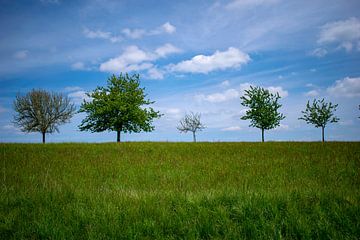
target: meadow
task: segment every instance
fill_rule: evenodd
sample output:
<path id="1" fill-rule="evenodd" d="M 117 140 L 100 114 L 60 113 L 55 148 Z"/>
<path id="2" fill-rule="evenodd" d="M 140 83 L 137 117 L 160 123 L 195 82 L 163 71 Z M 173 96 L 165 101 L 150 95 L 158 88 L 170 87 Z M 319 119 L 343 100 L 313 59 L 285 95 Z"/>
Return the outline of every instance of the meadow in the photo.
<path id="1" fill-rule="evenodd" d="M 239 143 L 168 143 L 130 142 L 121 143 L 87 144 L 83 143 L 41 144 L 0 144 L 1 180 L 0 209 L 0 239 L 226 239 L 360 239 L 360 142 L 299 143 L 295 142 Z"/>

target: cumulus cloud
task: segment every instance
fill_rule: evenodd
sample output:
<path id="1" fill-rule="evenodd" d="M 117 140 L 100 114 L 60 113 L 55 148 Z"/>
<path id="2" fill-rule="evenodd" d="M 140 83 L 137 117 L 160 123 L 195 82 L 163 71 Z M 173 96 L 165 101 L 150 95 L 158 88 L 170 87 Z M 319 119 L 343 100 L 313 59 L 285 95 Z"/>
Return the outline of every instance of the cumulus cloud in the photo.
<path id="1" fill-rule="evenodd" d="M 202 101 L 206 101 L 214 103 L 223 102 L 231 100 L 239 97 L 239 91 L 235 89 L 229 89 L 227 90 L 219 93 L 215 93 L 207 95 L 202 94 L 196 95 L 196 99 Z"/>
<path id="2" fill-rule="evenodd" d="M 87 28 L 86 27 L 83 31 L 84 36 L 91 39 L 103 39 L 108 40 L 113 43 L 119 42 L 123 39 L 119 36 L 115 36 L 110 32 L 106 32 L 99 30 L 94 31 Z"/>
<path id="3" fill-rule="evenodd" d="M 144 51 L 140 49 L 136 46 L 128 46 L 122 54 L 117 57 L 112 58 L 105 62 L 100 65 L 100 71 L 107 72 L 115 72 L 113 73 L 126 72 L 137 71 L 151 68 L 154 65 L 148 62 L 153 60 L 157 57 Z"/>
<path id="4" fill-rule="evenodd" d="M 100 71 L 107 72 L 117 73 L 122 72 L 126 72 L 147 70 L 150 77 L 155 79 L 159 79 L 163 78 L 163 72 L 156 68 L 154 66 L 152 62 L 162 57 L 165 57 L 170 54 L 175 53 L 181 50 L 170 44 L 166 44 L 156 49 L 154 52 L 145 51 L 136 46 L 128 46 L 120 56 L 112 58 L 105 62 L 100 65 Z"/>
<path id="5" fill-rule="evenodd" d="M 157 108 L 160 112 L 164 114 L 164 118 L 171 121 L 172 123 L 174 120 L 178 120 L 182 118 L 183 116 L 183 112 L 180 108 L 172 107 L 168 108 L 164 107 L 157 107 Z"/>
<path id="6" fill-rule="evenodd" d="M 91 68 L 87 67 L 86 66 L 83 62 L 76 62 L 71 65 L 71 69 L 76 70 L 82 70 L 84 71 L 91 70 Z"/>
<path id="7" fill-rule="evenodd" d="M 163 31 L 169 34 L 171 34 L 175 32 L 176 31 L 176 27 L 170 23 L 168 22 L 164 23 L 161 27 L 163 30 Z"/>
<path id="8" fill-rule="evenodd" d="M 360 40 L 360 23 L 359 19 L 353 17 L 348 19 L 339 21 L 332 22 L 328 23 L 321 27 L 320 35 L 317 41 L 318 43 L 323 45 L 328 44 L 336 44 L 338 48 L 343 48 L 350 51 L 359 44 Z"/>
<path id="9" fill-rule="evenodd" d="M 69 93 L 68 96 L 75 104 L 80 104 L 84 101 L 82 100 L 90 101 L 91 99 L 91 98 L 87 96 L 85 91 L 80 88 L 81 90 L 74 91 Z"/>
<path id="10" fill-rule="evenodd" d="M 306 91 L 305 96 L 311 97 L 315 97 L 319 95 L 319 92 L 316 90 L 311 90 L 307 92 Z"/>
<path id="11" fill-rule="evenodd" d="M 162 46 L 158 47 L 155 51 L 156 54 L 160 57 L 165 57 L 170 54 L 176 53 L 180 53 L 181 51 L 182 50 L 178 48 L 172 45 L 172 44 L 167 43 Z"/>
<path id="12" fill-rule="evenodd" d="M 280 97 L 284 98 L 288 96 L 288 91 L 284 90 L 281 86 L 272 86 L 265 88 L 270 91 L 269 92 L 274 94 L 278 93 L 280 96 Z"/>
<path id="13" fill-rule="evenodd" d="M 153 79 L 163 79 L 164 77 L 164 72 L 155 67 L 151 68 L 150 68 L 147 73 L 148 74 L 148 78 Z"/>
<path id="14" fill-rule="evenodd" d="M 229 101 L 235 99 L 237 99 L 245 93 L 245 90 L 249 89 L 251 85 L 250 83 L 242 83 L 244 84 L 240 84 L 239 88 L 235 89 L 235 88 L 228 89 L 224 91 L 210 94 L 207 95 L 203 94 L 199 94 L 195 95 L 195 99 L 199 101 L 205 101 L 213 103 L 217 103 Z M 272 93 L 276 94 L 277 92 L 282 97 L 287 97 L 288 95 L 288 91 L 284 90 L 281 86 L 271 86 L 266 88 L 268 90 Z"/>
<path id="15" fill-rule="evenodd" d="M 229 127 L 221 129 L 223 131 L 238 131 L 243 129 L 239 126 L 232 126 L 230 127 Z"/>
<path id="16" fill-rule="evenodd" d="M 16 52 L 15 52 L 13 56 L 15 59 L 22 60 L 27 58 L 28 56 L 29 51 L 27 50 L 21 50 Z"/>
<path id="17" fill-rule="evenodd" d="M 360 97 L 360 77 L 354 78 L 347 77 L 341 80 L 337 80 L 334 85 L 328 88 L 327 87 L 327 91 L 330 95 L 334 96 L 345 97 Z"/>
<path id="18" fill-rule="evenodd" d="M 217 50 L 213 55 L 205 56 L 207 55 L 198 55 L 189 60 L 186 60 L 176 64 L 172 64 L 167 67 L 172 71 L 177 72 L 202 73 L 207 74 L 207 73 L 218 70 L 223 70 L 231 68 L 235 68 L 239 67 L 244 64 L 249 63 L 250 59 L 249 55 L 245 53 L 234 47 L 231 47 L 227 50 L 222 52 Z"/>

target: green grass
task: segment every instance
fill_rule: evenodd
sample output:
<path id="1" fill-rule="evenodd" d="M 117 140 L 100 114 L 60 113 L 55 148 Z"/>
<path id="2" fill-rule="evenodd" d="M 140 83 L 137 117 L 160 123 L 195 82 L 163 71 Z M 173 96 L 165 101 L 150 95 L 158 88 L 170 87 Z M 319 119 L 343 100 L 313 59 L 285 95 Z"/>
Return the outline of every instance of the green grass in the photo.
<path id="1" fill-rule="evenodd" d="M 177 143 L 63 144 L 0 144 L 1 176 L 0 215 L 0 239 L 105 239 L 109 238 L 128 239 L 311 239 L 360 239 L 360 143 L 283 143 Z"/>

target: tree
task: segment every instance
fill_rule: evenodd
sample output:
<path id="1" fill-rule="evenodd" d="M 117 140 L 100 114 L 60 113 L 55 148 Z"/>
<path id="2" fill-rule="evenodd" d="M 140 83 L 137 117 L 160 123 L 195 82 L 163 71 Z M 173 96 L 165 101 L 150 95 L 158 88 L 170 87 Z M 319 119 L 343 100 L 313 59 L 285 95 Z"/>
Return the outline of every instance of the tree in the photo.
<path id="1" fill-rule="evenodd" d="M 155 102 L 144 99 L 148 96 L 144 92 L 145 88 L 140 88 L 140 78 L 138 74 L 130 75 L 121 73 L 118 77 L 114 75 L 108 78 L 107 85 L 106 87 L 98 87 L 92 92 L 86 94 L 92 100 L 88 101 L 84 100 L 80 108 L 79 112 L 83 112 L 87 114 L 86 118 L 82 120 L 81 124 L 79 127 L 81 131 L 101 132 L 107 130 L 109 131 L 117 131 L 117 142 L 120 142 L 120 136 L 121 132 L 127 133 L 138 132 L 142 131 L 149 132 L 155 129 L 152 125 L 153 119 L 158 118 L 162 115 L 151 107 L 147 108 L 143 107 L 152 104 Z"/>
<path id="2" fill-rule="evenodd" d="M 275 94 L 271 93 L 266 89 L 260 87 L 256 87 L 250 86 L 250 89 L 245 90 L 244 96 L 239 97 L 242 101 L 242 105 L 248 108 L 245 115 L 240 118 L 243 120 L 250 120 L 251 122 L 250 126 L 253 127 L 260 128 L 262 133 L 262 142 L 264 142 L 264 130 L 272 129 L 280 125 L 280 121 L 286 117 L 284 115 L 278 112 L 278 110 L 282 105 L 277 102 L 281 98 L 278 93 Z"/>
<path id="3" fill-rule="evenodd" d="M 68 122 L 75 112 L 75 106 L 70 102 L 69 98 L 59 93 L 49 92 L 40 89 L 38 90 L 33 89 L 32 91 L 23 96 L 17 95 L 14 104 L 14 109 L 16 113 L 14 116 L 14 124 L 20 128 L 24 132 L 38 132 L 42 133 L 42 142 L 45 143 L 45 137 L 46 133 L 52 133 L 55 131 L 59 132 L 58 126 Z"/>
<path id="4" fill-rule="evenodd" d="M 201 119 L 201 115 L 199 113 L 195 113 L 195 114 L 191 112 L 190 114 L 185 114 L 184 118 L 179 121 L 180 125 L 176 128 L 181 132 L 187 133 L 189 131 L 193 133 L 193 142 L 196 142 L 196 133 L 197 131 L 201 131 L 206 128 L 205 127 L 201 122 L 200 117 Z"/>
<path id="5" fill-rule="evenodd" d="M 314 99 L 312 105 L 308 100 L 305 111 L 302 111 L 303 116 L 298 119 L 303 120 L 307 123 L 313 124 L 317 128 L 321 127 L 322 129 L 322 142 L 326 141 L 325 140 L 324 137 L 324 132 L 325 128 L 328 123 L 335 123 L 339 121 L 338 117 L 334 116 L 334 112 L 335 112 L 338 105 L 336 103 L 335 105 L 330 102 L 328 104 L 324 99 L 320 100 Z"/>

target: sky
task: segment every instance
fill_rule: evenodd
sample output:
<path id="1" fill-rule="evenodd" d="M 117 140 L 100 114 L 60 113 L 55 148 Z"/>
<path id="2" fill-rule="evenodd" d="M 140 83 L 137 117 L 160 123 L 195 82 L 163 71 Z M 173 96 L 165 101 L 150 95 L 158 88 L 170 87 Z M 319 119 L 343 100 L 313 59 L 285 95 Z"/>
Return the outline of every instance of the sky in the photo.
<path id="1" fill-rule="evenodd" d="M 247 109 L 241 105 L 240 97 L 250 85 L 259 86 L 280 94 L 280 110 L 286 117 L 277 128 L 265 132 L 265 141 L 321 141 L 321 130 L 298 119 L 308 100 L 323 99 L 339 104 L 335 114 L 341 119 L 338 123 L 329 124 L 325 130 L 326 139 L 333 141 L 360 141 L 360 2 L 356 0 L 313 0 L 309 1 L 275 0 L 234 0 L 218 1 L 204 0 L 164 1 L 134 0 L 130 1 L 94 0 L 85 1 L 51 0 L 0 0 L 0 142 L 41 142 L 41 133 L 23 133 L 13 125 L 13 102 L 17 94 L 23 95 L 35 88 L 62 93 L 70 98 L 78 108 L 88 92 L 105 85 L 108 77 L 121 72 L 138 73 L 149 99 L 155 101 L 152 107 L 165 115 L 154 121 L 155 130 L 150 133 L 127 133 L 122 136 L 123 141 L 192 141 L 192 135 L 177 132 L 179 121 L 186 113 L 193 112 L 201 113 L 201 120 L 207 128 L 197 134 L 198 141 L 261 141 L 261 133 L 259 129 L 249 127 L 249 121 L 241 120 Z M 85 115 L 79 112 L 67 124 L 60 126 L 60 133 L 47 134 L 47 142 L 110 142 L 116 140 L 116 132 L 80 132 L 78 126 Z"/>

